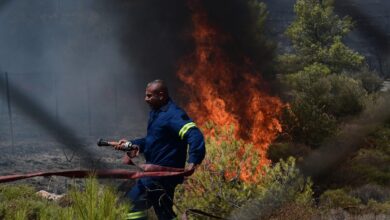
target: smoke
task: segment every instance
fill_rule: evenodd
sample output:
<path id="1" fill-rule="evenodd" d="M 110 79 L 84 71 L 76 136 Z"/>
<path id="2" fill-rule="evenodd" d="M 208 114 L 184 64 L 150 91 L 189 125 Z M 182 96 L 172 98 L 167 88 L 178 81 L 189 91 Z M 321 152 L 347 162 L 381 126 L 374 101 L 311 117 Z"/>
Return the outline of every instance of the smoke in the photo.
<path id="1" fill-rule="evenodd" d="M 8 84 L 8 88 L 13 88 L 13 96 L 17 101 L 17 106 L 21 111 L 43 127 L 49 134 L 56 138 L 59 142 L 63 144 L 67 147 L 81 155 L 86 156 L 83 159 L 83 165 L 90 167 L 90 166 L 94 164 L 93 158 L 90 156 L 93 156 L 90 151 L 86 150 L 86 145 L 85 141 L 80 138 L 75 132 L 75 131 L 68 127 L 57 122 L 56 118 L 52 114 L 44 109 L 30 98 L 19 90 L 12 84 L 4 80 L 0 77 L 0 83 L 3 85 Z M 0 93 L 6 96 L 6 93 Z"/>
<path id="2" fill-rule="evenodd" d="M 347 0 L 343 1 L 334 1 L 336 11 L 343 16 L 350 16 L 356 22 L 357 33 L 369 41 L 370 47 L 369 51 L 374 55 L 375 62 L 374 60 L 375 65 L 383 77 L 389 77 L 390 48 L 390 40 L 388 32 L 389 17 L 387 15 L 389 14 L 390 4 L 388 1 L 379 1 L 369 5 L 366 3 L 369 7 L 365 7 L 362 3 L 356 0 Z M 361 47 L 361 44 L 356 46 Z"/>
<path id="3" fill-rule="evenodd" d="M 95 137 L 99 136 L 112 137 L 125 137 L 142 135 L 146 126 L 147 107 L 142 100 L 146 82 L 156 78 L 170 79 L 174 78 L 176 63 L 187 43 L 183 34 L 186 21 L 186 6 L 180 1 L 172 1 L 166 4 L 159 1 L 110 1 L 106 0 L 66 1 L 41 0 L 32 2 L 21 1 L 1 2 L 0 23 L 3 30 L 0 34 L 0 66 L 2 71 L 8 73 L 10 85 L 10 102 L 14 107 L 13 121 L 16 139 L 52 136 L 54 131 L 61 133 L 56 127 L 68 127 L 66 135 L 76 135 L 80 137 Z M 1 120 L 4 122 L 0 127 L 1 140 L 9 140 L 7 105 L 4 95 L 0 105 Z M 6 92 L 2 85 L 1 94 Z M 34 106 L 33 110 L 28 106 Z"/>
<path id="4" fill-rule="evenodd" d="M 145 84 L 156 78 L 167 80 L 174 97 L 176 64 L 190 46 L 186 33 L 189 13 L 185 2 L 176 0 L 166 3 L 161 1 L 93 0 L 80 1 L 76 0 L 38 0 L 33 2 L 18 0 L 0 2 L 0 24 L 2 28 L 0 35 L 0 136 L 0 147 L 3 151 L 4 159 L 25 153 L 21 148 L 28 146 L 31 153 L 38 149 L 35 145 L 44 146 L 43 153 L 49 152 L 53 149 L 60 148 L 74 152 L 80 159 L 82 166 L 89 167 L 98 165 L 104 167 L 109 166 L 101 161 L 102 153 L 98 152 L 95 143 L 98 136 L 110 139 L 139 137 L 145 135 L 148 107 L 143 101 Z M 2 164 L 8 166 L 5 171 L 19 170 L 7 159 Z M 11 146 L 14 139 L 15 145 L 10 152 Z M 7 71 L 8 79 L 4 78 Z M 6 152 L 14 153 L 9 156 Z"/>
<path id="5" fill-rule="evenodd" d="M 271 30 L 267 23 L 260 25 L 259 18 L 261 14 L 268 16 L 266 5 L 263 5 L 264 12 L 259 12 L 262 10 L 253 5 L 264 1 L 252 0 L 214 0 L 212 1 L 203 1 L 203 4 L 207 12 L 210 23 L 221 29 L 223 33 L 228 33 L 231 38 L 232 43 L 228 45 L 224 45 L 224 50 L 233 56 L 233 60 L 238 61 L 244 58 L 249 58 L 256 69 L 256 71 L 260 72 L 261 76 L 267 79 L 272 79 L 274 76 L 274 71 L 273 62 L 275 55 L 276 44 L 270 40 Z"/>
<path id="6" fill-rule="evenodd" d="M 338 136 L 327 141 L 317 150 L 312 152 L 304 161 L 301 167 L 302 171 L 305 175 L 314 177 L 315 178 L 326 178 L 328 172 L 330 172 L 342 162 L 350 155 L 358 150 L 363 142 L 365 137 L 372 132 L 385 121 L 390 118 L 390 111 L 387 110 L 390 108 L 390 94 L 385 94 L 369 106 L 367 108 L 358 118 L 346 124 L 341 130 Z"/>
<path id="7" fill-rule="evenodd" d="M 0 116 L 2 123 L 0 127 L 0 134 L 3 147 L 11 140 L 10 123 L 14 124 L 15 140 L 51 138 L 54 131 L 48 127 L 67 127 L 69 132 L 90 143 L 100 136 L 112 138 L 142 136 L 146 127 L 147 107 L 143 101 L 144 86 L 149 81 L 160 77 L 168 82 L 172 96 L 177 97 L 176 91 L 180 84 L 175 75 L 179 58 L 192 52 L 194 44 L 191 40 L 191 15 L 186 1 L 177 0 L 166 2 L 154 0 L 116 1 L 102 0 L 94 1 L 90 0 L 82 1 L 39 0 L 33 2 L 18 0 L 16 1 L 2 1 L 0 5 L 0 24 L 4 30 L 0 32 L 0 61 L 1 77 L 7 71 L 10 85 L 10 104 L 14 105 L 12 119 L 8 118 L 7 100 L 3 97 L 0 101 Z M 239 47 L 251 48 L 249 40 L 245 45 L 248 33 L 240 24 L 252 25 L 246 2 L 230 0 L 222 3 L 227 7 L 217 7 L 221 2 L 210 3 L 205 1 L 208 12 L 216 23 L 232 35 Z M 40 112 L 29 114 L 24 99 L 29 99 Z M 3 86 L 0 92 L 6 92 Z M 235 42 L 228 47 L 235 47 Z M 44 126 L 49 121 L 50 126 Z"/>

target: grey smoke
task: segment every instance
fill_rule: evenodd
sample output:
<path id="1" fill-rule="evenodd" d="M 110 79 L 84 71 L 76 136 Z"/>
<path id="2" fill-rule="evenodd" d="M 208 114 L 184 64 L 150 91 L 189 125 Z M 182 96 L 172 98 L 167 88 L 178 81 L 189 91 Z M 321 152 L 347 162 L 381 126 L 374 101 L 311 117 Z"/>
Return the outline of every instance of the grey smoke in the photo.
<path id="1" fill-rule="evenodd" d="M 46 152 L 53 148 L 63 148 L 76 153 L 81 159 L 83 166 L 95 165 L 100 156 L 95 143 L 98 137 L 113 139 L 124 137 L 131 138 L 143 135 L 145 131 L 148 108 L 143 99 L 145 85 L 149 80 L 160 78 L 172 81 L 169 86 L 174 87 L 175 71 L 177 61 L 182 57 L 188 44 L 183 27 L 188 27 L 188 12 L 184 1 L 173 1 L 166 3 L 161 1 L 91 0 L 39 0 L 35 1 L 15 0 L 0 2 L 0 149 L 4 152 L 10 152 L 12 135 L 16 143 L 12 152 L 18 155 L 18 147 L 27 145 L 32 152 L 34 148 L 34 143 L 55 140 L 56 144 L 48 144 Z M 9 100 L 7 94 L 5 72 L 8 72 Z M 7 99 L 11 105 L 12 116 L 10 119 Z M 12 122 L 14 129 L 9 129 Z M 12 172 L 7 167 L 5 172 Z M 4 158 L 12 156 L 3 154 Z"/>

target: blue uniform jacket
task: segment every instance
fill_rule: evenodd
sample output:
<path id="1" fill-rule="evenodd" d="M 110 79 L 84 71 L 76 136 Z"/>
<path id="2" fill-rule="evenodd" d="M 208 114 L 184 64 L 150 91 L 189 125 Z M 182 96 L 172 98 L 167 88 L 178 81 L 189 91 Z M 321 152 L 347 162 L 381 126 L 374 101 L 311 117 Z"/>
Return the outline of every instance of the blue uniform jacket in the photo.
<path id="1" fill-rule="evenodd" d="M 138 139 L 132 140 L 132 143 L 138 145 L 140 149 L 140 153 L 144 153 L 146 163 L 171 167 L 184 168 L 187 154 L 187 146 L 189 146 L 188 155 L 188 163 L 200 164 L 205 156 L 205 144 L 203 135 L 192 120 L 187 115 L 185 111 L 180 108 L 170 99 L 169 102 L 164 106 L 157 110 L 153 110 L 150 112 L 146 137 Z"/>

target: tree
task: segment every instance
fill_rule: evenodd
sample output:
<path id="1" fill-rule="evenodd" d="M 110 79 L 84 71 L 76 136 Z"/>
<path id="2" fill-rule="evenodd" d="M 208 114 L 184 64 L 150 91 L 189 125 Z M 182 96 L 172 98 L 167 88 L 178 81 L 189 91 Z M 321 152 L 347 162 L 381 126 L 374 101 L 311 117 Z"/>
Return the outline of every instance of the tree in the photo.
<path id="1" fill-rule="evenodd" d="M 325 0 L 321 3 L 317 0 L 297 0 L 294 9 L 296 17 L 292 24 L 288 27 L 286 34 L 292 42 L 294 53 L 282 55 L 279 59 L 285 64 L 289 64 L 286 70 L 293 71 L 288 73 L 295 72 L 307 66 L 317 63 L 325 65 L 330 69 L 332 73 L 339 73 L 346 71 L 356 70 L 362 67 L 364 63 L 364 57 L 346 46 L 341 39 L 348 34 L 353 26 L 352 20 L 348 17 L 341 18 L 333 12 L 332 0 Z"/>
<path id="2" fill-rule="evenodd" d="M 284 115 L 284 128 L 294 141 L 307 144 L 313 147 L 319 146 L 323 140 L 337 133 L 337 126 L 345 117 L 359 114 L 364 108 L 367 92 L 362 85 L 363 80 L 348 76 L 365 68 L 364 57 L 345 45 L 342 40 L 351 30 L 353 25 L 352 20 L 348 17 L 341 18 L 333 12 L 332 0 L 319 1 L 315 0 L 297 0 L 294 9 L 296 17 L 285 33 L 292 42 L 293 53 L 285 54 L 279 57 L 284 75 L 283 82 L 290 90 L 290 104 Z M 377 89 L 372 83 L 366 87 L 373 90 Z"/>

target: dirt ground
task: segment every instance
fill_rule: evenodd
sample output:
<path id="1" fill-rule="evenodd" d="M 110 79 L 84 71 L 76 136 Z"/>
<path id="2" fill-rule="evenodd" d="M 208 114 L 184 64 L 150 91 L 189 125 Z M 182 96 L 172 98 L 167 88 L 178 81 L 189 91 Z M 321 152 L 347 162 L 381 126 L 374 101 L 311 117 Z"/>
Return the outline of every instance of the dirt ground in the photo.
<path id="1" fill-rule="evenodd" d="M 87 168 L 83 161 L 89 159 L 94 163 L 88 166 L 93 168 L 126 169 L 134 169 L 134 167 L 122 164 L 122 158 L 125 153 L 106 148 L 100 148 L 93 144 L 85 147 L 92 154 L 88 155 L 80 155 L 65 147 L 60 147 L 58 143 L 54 142 L 47 142 L 39 143 L 31 141 L 15 142 L 13 147 L 8 143 L 0 143 L 0 175 L 22 174 L 32 172 L 53 171 L 57 171 L 75 169 L 83 169 Z M 29 179 L 16 181 L 12 183 L 26 183 L 31 184 L 39 190 L 44 190 L 59 194 L 66 192 L 69 187 L 83 183 L 83 179 L 74 179 L 63 177 L 54 177 L 36 177 Z M 126 190 L 133 181 L 109 179 L 101 179 L 100 183 L 112 185 L 122 190 Z"/>

